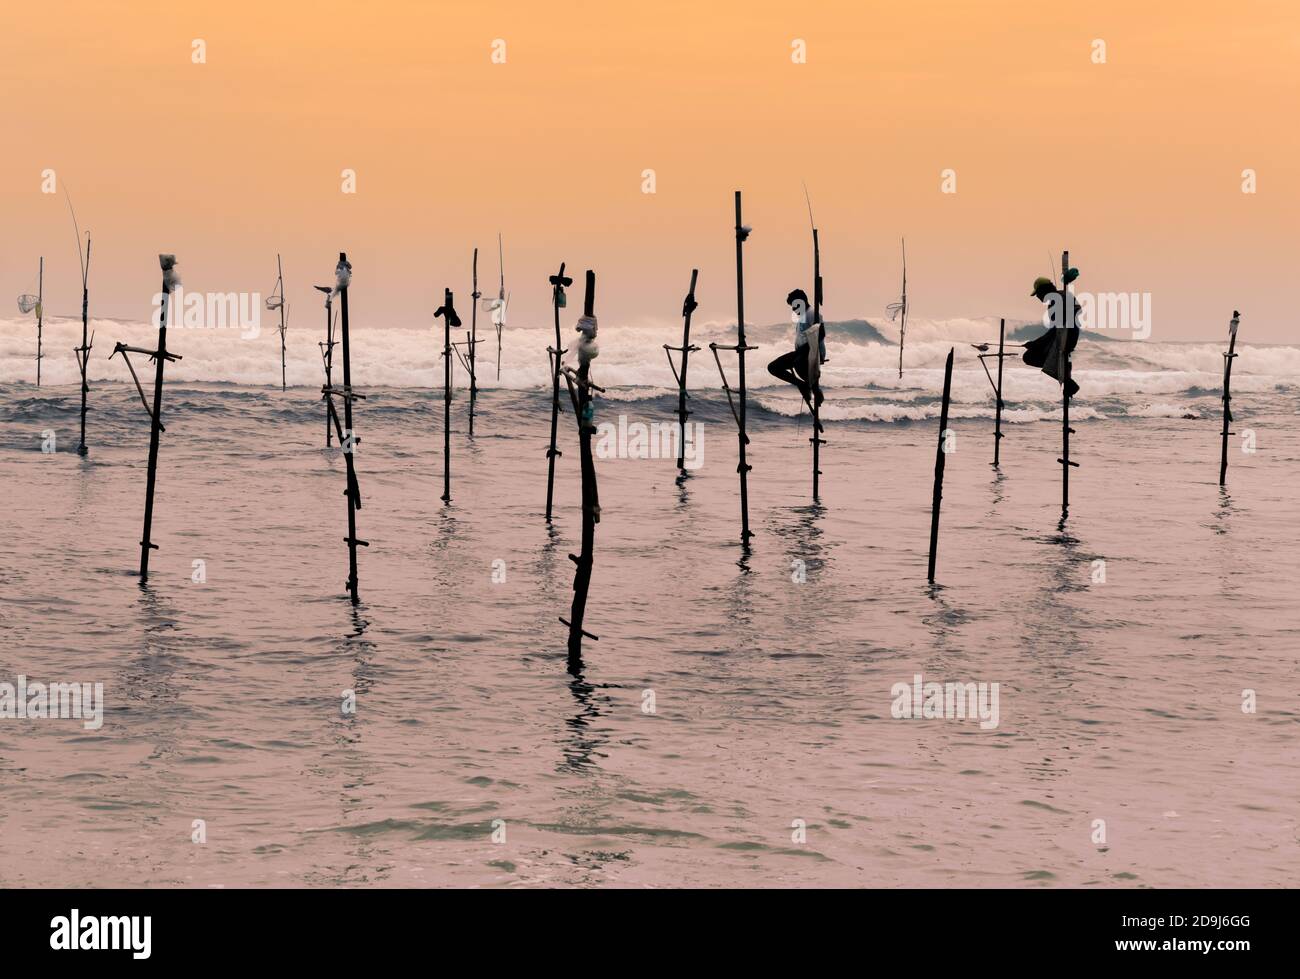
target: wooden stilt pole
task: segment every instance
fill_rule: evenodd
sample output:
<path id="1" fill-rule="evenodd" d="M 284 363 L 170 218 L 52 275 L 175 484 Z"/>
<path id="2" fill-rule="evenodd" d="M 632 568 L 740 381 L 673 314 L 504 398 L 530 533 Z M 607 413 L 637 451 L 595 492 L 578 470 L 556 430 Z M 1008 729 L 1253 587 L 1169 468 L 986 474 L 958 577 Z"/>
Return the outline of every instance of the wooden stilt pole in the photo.
<path id="1" fill-rule="evenodd" d="M 947 434 L 954 350 L 950 349 L 946 362 L 940 422 L 936 456 L 933 491 L 928 570 L 928 581 L 934 583 L 937 555 L 942 488 L 946 459 L 946 451 L 945 447 Z"/>
<path id="2" fill-rule="evenodd" d="M 1066 350 L 1071 329 L 1074 324 L 1074 302 L 1069 290 L 1069 253 L 1065 250 L 1062 254 L 1062 295 L 1063 299 L 1062 322 L 1058 324 L 1058 375 L 1062 384 L 1062 456 L 1058 461 L 1062 466 L 1062 499 L 1061 522 L 1066 521 L 1069 509 L 1069 469 L 1079 464 L 1070 460 L 1070 436 L 1074 431 L 1070 426 L 1069 418 L 1071 371 L 1071 357 Z"/>
<path id="3" fill-rule="evenodd" d="M 283 286 L 281 255 L 277 252 L 277 261 L 279 302 L 278 306 L 280 319 L 279 331 L 281 342 L 282 366 L 282 392 L 287 389 L 286 372 L 286 333 L 285 310 L 285 300 Z"/>
<path id="4" fill-rule="evenodd" d="M 1226 475 L 1228 463 L 1228 441 L 1231 434 L 1230 427 L 1233 417 L 1231 409 L 1230 382 L 1233 360 L 1238 356 L 1235 352 L 1235 344 L 1239 323 L 1240 313 L 1234 310 L 1230 326 L 1230 339 L 1228 352 L 1224 353 L 1223 414 L 1223 422 L 1219 486 L 1226 486 Z"/>
<path id="5" fill-rule="evenodd" d="M 1005 342 L 1005 321 L 1003 317 L 1000 321 L 997 379 L 995 391 L 995 436 L 994 459 L 992 465 L 995 469 L 1000 467 L 1000 443 L 1003 437 L 1001 430 L 1001 424 L 1002 410 L 1004 406 L 1002 395 L 1003 383 L 1003 369 Z"/>
<path id="6" fill-rule="evenodd" d="M 603 390 L 591 383 L 589 372 L 590 362 L 581 358 L 578 370 L 565 368 L 565 378 L 578 425 L 582 489 L 582 534 L 580 555 L 569 555 L 576 565 L 570 619 L 559 619 L 569 627 L 568 651 L 571 661 L 580 656 L 583 636 L 597 641 L 599 637 L 584 630 L 585 610 L 592 576 L 595 526 L 600 520 L 600 508 L 591 439 L 596 430 L 594 423 L 594 391 Z M 594 317 L 595 274 L 587 269 L 585 282 L 584 317 Z"/>
<path id="7" fill-rule="evenodd" d="M 561 410 L 559 391 L 563 355 L 566 351 L 563 346 L 560 331 L 559 312 L 566 304 L 565 288 L 572 284 L 572 279 L 564 275 L 565 263 L 562 262 L 558 274 L 548 277 L 553 289 L 553 303 L 555 338 L 555 346 L 548 349 L 553 379 L 553 391 L 550 433 L 550 444 L 547 451 L 548 461 L 548 474 L 547 497 L 545 519 L 548 524 L 552 522 L 555 459 L 563 453 L 557 449 L 557 437 L 558 415 Z"/>
<path id="8" fill-rule="evenodd" d="M 167 322 L 170 311 L 170 299 L 173 289 L 179 282 L 174 255 L 159 255 L 162 274 L 162 297 L 157 348 L 153 351 L 129 346 L 120 342 L 115 345 L 113 355 L 122 354 L 151 419 L 150 444 L 147 467 L 147 478 L 139 573 L 141 584 L 147 582 L 150 552 L 158 546 L 152 543 L 151 536 L 160 435 L 165 429 L 161 422 L 161 411 L 165 364 L 182 358 L 168 351 L 166 345 Z M 150 408 L 129 357 L 131 351 L 151 357 L 155 364 L 155 378 L 152 409 Z"/>
<path id="9" fill-rule="evenodd" d="M 476 331 L 477 314 L 480 295 L 477 283 L 477 266 L 478 250 L 476 246 L 473 251 L 472 274 L 472 289 L 471 328 L 468 344 L 470 383 L 469 408 L 469 422 L 468 435 L 472 438 L 474 434 L 474 424 L 475 404 L 477 395 L 476 376 L 476 349 L 478 341 Z"/>
<path id="10" fill-rule="evenodd" d="M 700 349 L 690 343 L 690 329 L 692 314 L 698 305 L 695 299 L 695 289 L 699 269 L 693 269 L 687 295 L 684 301 L 682 313 L 684 322 L 682 344 L 679 348 L 667 344 L 663 345 L 672 371 L 679 388 L 679 434 L 677 468 L 685 475 L 684 459 L 687 428 L 687 419 L 691 413 L 687 408 L 687 372 L 690 352 L 695 352 Z M 671 354 L 672 350 L 681 353 L 681 367 L 679 372 Z"/>
<path id="11" fill-rule="evenodd" d="M 815 325 L 815 336 L 811 336 L 809 344 L 809 386 L 811 398 L 810 406 L 813 424 L 813 430 L 810 439 L 813 451 L 812 496 L 814 502 L 819 501 L 820 447 L 826 442 L 822 437 L 823 427 L 820 421 L 821 388 L 820 383 L 820 349 L 823 341 L 824 327 L 821 310 L 822 302 L 822 279 L 820 273 L 819 231 L 815 226 L 812 230 L 814 249 L 814 276 L 813 321 Z"/>
<path id="12" fill-rule="evenodd" d="M 326 340 L 318 343 L 322 356 L 325 379 L 325 385 L 327 389 L 332 387 L 332 351 L 336 343 L 334 339 L 333 328 L 332 296 L 333 288 L 329 286 L 315 286 L 314 288 L 325 294 L 326 327 Z M 331 444 L 331 421 L 328 407 L 325 418 L 326 426 L 326 443 L 327 449 Z"/>
<path id="13" fill-rule="evenodd" d="M 39 265 L 37 315 L 38 339 L 38 350 L 36 359 L 37 367 L 37 388 L 41 383 L 42 337 L 43 315 L 43 256 L 41 256 Z"/>
<path id="14" fill-rule="evenodd" d="M 93 337 L 88 337 L 88 273 L 90 261 L 91 239 L 87 234 L 85 260 L 83 266 L 83 289 L 82 312 L 83 333 L 82 344 L 76 350 L 81 376 L 80 442 L 77 450 L 79 455 L 84 456 L 89 453 L 86 442 L 86 423 L 88 387 L 87 372 L 89 354 L 93 345 Z"/>
<path id="15" fill-rule="evenodd" d="M 346 253 L 340 252 L 334 290 L 340 296 L 341 316 L 341 341 L 343 360 L 343 389 L 338 389 L 328 385 L 322 389 L 344 455 L 347 478 L 346 496 L 348 500 L 348 536 L 345 540 L 349 547 L 349 577 L 346 585 L 353 605 L 359 602 L 357 546 L 368 546 L 368 541 L 357 538 L 356 513 L 363 507 L 356 474 L 354 457 L 355 447 L 360 441 L 353 430 L 352 401 L 366 397 L 354 392 L 351 384 L 349 314 L 348 293 L 351 277 L 351 266 L 346 257 Z M 344 422 L 340 422 L 333 398 L 340 397 L 344 405 Z"/>
<path id="16" fill-rule="evenodd" d="M 444 318 L 444 347 L 443 354 L 445 371 L 444 376 L 444 492 L 441 497 L 444 503 L 451 503 L 451 438 L 451 367 L 453 352 L 451 337 L 451 330 L 460 326 L 461 322 L 454 308 L 452 290 L 444 289 L 444 304 L 435 311 L 434 318 Z"/>
<path id="17" fill-rule="evenodd" d="M 749 443 L 746 428 L 746 415 L 745 352 L 759 348 L 747 345 L 745 333 L 743 264 L 743 244 L 752 230 L 742 224 L 742 199 L 740 191 L 735 191 L 735 228 L 737 280 L 738 340 L 736 345 L 708 344 L 714 355 L 733 416 L 737 423 L 739 460 L 737 469 L 740 484 L 741 534 L 741 545 L 748 551 L 753 534 L 749 528 L 747 474 L 753 468 L 746 462 L 746 448 Z M 737 352 L 739 368 L 738 403 L 734 399 L 718 354 L 719 350 L 733 350 Z"/>

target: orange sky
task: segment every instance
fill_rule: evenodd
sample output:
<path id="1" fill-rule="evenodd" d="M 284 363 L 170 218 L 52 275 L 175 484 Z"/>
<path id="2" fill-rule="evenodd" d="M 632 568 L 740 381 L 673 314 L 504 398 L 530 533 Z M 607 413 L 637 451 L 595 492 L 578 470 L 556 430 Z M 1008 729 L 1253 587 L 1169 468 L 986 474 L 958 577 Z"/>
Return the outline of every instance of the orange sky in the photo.
<path id="1" fill-rule="evenodd" d="M 677 317 L 692 265 L 700 268 L 701 319 L 735 319 L 731 191 L 742 188 L 753 235 L 747 248 L 748 319 L 785 320 L 784 292 L 810 279 L 808 227 L 800 180 L 807 180 L 822 233 L 828 318 L 879 317 L 898 289 L 898 238 L 907 235 L 913 316 L 1041 315 L 1027 293 L 1053 252 L 1069 247 L 1083 289 L 1153 293 L 1153 339 L 1221 338 L 1234 305 L 1243 311 L 1243 340 L 1289 342 L 1296 338 L 1282 288 L 1296 276 L 1299 5 L 1282 3 L 827 2 L 466 2 L 224 3 L 7 3 L 0 15 L 0 102 L 6 146 L 0 154 L 0 280 L 11 295 L 29 289 L 38 253 L 46 255 L 48 310 L 79 310 L 72 232 L 63 198 L 40 193 L 40 171 L 53 167 L 94 237 L 92 312 L 145 319 L 158 284 L 157 251 L 177 252 L 188 290 L 271 290 L 277 250 L 283 253 L 294 325 L 315 328 L 320 315 L 311 283 L 329 281 L 337 251 L 347 249 L 356 269 L 351 302 L 355 324 L 427 325 L 445 285 L 468 294 L 470 249 L 479 244 L 486 292 L 496 279 L 495 231 L 504 232 L 512 323 L 546 322 L 549 275 L 560 262 L 598 270 L 602 324 Z M 340 193 L 342 168 L 358 171 L 358 194 Z M 1241 194 L 1241 170 L 1258 171 L 1258 194 Z M 939 193 L 942 169 L 957 170 L 957 194 Z M 791 64 L 793 38 L 807 40 L 808 64 Z M 1107 41 L 1107 65 L 1089 61 L 1094 37 Z M 656 169 L 658 193 L 641 193 L 642 169 Z M 505 39 L 507 64 L 490 63 L 492 39 Z M 207 64 L 191 63 L 191 39 L 206 41 Z"/>

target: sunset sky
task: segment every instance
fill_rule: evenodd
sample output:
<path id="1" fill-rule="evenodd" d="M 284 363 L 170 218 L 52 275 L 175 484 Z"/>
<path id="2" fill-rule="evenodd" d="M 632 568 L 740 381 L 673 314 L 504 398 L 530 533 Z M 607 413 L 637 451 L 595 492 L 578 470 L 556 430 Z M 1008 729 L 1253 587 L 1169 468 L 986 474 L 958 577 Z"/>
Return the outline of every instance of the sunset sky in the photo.
<path id="1" fill-rule="evenodd" d="M 764 323 L 785 319 L 784 294 L 811 279 L 805 180 L 821 231 L 828 318 L 879 317 L 898 290 L 900 237 L 907 236 L 912 315 L 923 318 L 1040 315 L 1029 286 L 1068 247 L 1084 290 L 1153 294 L 1153 340 L 1222 338 L 1233 307 L 1243 310 L 1243 340 L 1294 342 L 1293 308 L 1283 291 L 1296 277 L 1300 7 L 1293 3 L 813 2 L 258 2 L 6 3 L 0 17 L 0 89 L 6 147 L 0 155 L 0 281 L 11 296 L 30 289 L 43 253 L 50 313 L 79 311 L 78 271 L 64 188 L 93 237 L 92 315 L 146 319 L 159 279 L 156 252 L 176 252 L 189 290 L 270 292 L 280 251 L 295 325 L 316 329 L 320 306 L 311 284 L 329 282 L 340 249 L 354 261 L 353 323 L 426 326 L 445 286 L 468 295 L 471 248 L 479 245 L 482 289 L 495 291 L 497 230 L 504 234 L 512 323 L 545 323 L 554 268 L 598 270 L 601 326 L 676 318 L 692 267 L 699 267 L 700 319 L 726 321 L 736 316 L 732 192 L 741 189 L 753 233 L 746 251 L 747 319 Z M 41 193 L 41 172 L 55 169 L 60 193 Z M 341 193 L 343 168 L 357 171 L 357 194 Z M 1242 170 L 1257 171 L 1258 193 L 1242 194 Z M 957 193 L 940 193 L 943 169 L 956 170 Z M 657 193 L 642 194 L 642 170 L 656 170 Z M 807 64 L 792 64 L 792 40 L 806 41 Z M 191 62 L 193 39 L 206 42 L 206 64 Z M 493 40 L 505 40 L 506 64 L 491 63 Z M 1093 39 L 1105 41 L 1107 63 L 1092 63 Z"/>

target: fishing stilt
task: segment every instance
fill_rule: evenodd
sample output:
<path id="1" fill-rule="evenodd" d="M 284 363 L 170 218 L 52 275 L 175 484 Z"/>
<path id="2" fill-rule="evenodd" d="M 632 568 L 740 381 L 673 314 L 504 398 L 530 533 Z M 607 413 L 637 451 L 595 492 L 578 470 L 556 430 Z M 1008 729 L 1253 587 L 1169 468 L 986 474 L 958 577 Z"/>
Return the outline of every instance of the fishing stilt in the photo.
<path id="1" fill-rule="evenodd" d="M 41 380 L 42 340 L 43 314 L 43 257 L 39 259 L 38 282 L 38 295 L 24 294 L 17 297 L 17 304 L 20 312 L 25 314 L 35 311 L 37 322 L 36 386 L 40 388 Z"/>
<path id="2" fill-rule="evenodd" d="M 738 428 L 738 448 L 739 460 L 737 470 L 739 476 L 741 517 L 741 544 L 747 550 L 753 535 L 749 528 L 747 476 L 752 467 L 746 462 L 746 448 L 750 442 L 746 430 L 746 393 L 745 352 L 759 348 L 747 345 L 745 333 L 743 266 L 743 244 L 753 229 L 742 225 L 742 200 L 740 191 L 735 191 L 735 230 L 737 279 L 738 341 L 735 345 L 708 344 L 719 370 L 730 408 Z M 738 355 L 738 392 L 739 404 L 735 401 L 719 356 L 719 350 L 734 350 Z"/>
<path id="3" fill-rule="evenodd" d="M 594 532 L 601 515 L 591 439 L 596 430 L 594 423 L 594 392 L 604 390 L 591 382 L 589 372 L 591 361 L 596 355 L 596 320 L 594 312 L 595 273 L 587 269 L 586 275 L 583 317 L 577 328 L 584 335 L 578 346 L 579 369 L 564 368 L 564 374 L 578 426 L 582 488 L 582 534 L 580 555 L 568 555 L 576 566 L 570 619 L 559 618 L 569 628 L 568 651 L 571 662 L 581 656 L 582 637 L 598 640 L 598 636 L 584 630 L 585 613 L 593 566 Z"/>
<path id="4" fill-rule="evenodd" d="M 1003 368 L 1005 353 L 1005 318 L 1000 318 L 997 379 L 995 390 L 995 436 L 994 457 L 992 465 L 995 469 L 1000 467 L 1000 443 L 1003 437 L 1001 430 L 1001 420 L 1004 404 L 1002 395 L 1003 387 Z"/>
<path id="5" fill-rule="evenodd" d="M 663 345 L 672 371 L 679 388 L 679 403 L 678 408 L 679 430 L 677 468 L 685 475 L 684 459 L 687 434 L 687 419 L 691 413 L 687 408 L 687 371 L 690 352 L 696 352 L 700 349 L 690 343 L 690 329 L 692 314 L 698 305 L 695 299 L 695 289 L 699 269 L 693 269 L 687 295 L 684 301 L 682 313 L 684 321 L 682 343 L 681 347 L 674 347 L 667 344 Z M 681 353 L 681 367 L 679 371 L 672 357 L 672 350 Z"/>
<path id="6" fill-rule="evenodd" d="M 332 351 L 336 343 L 334 339 L 334 321 L 332 309 L 333 286 L 316 286 L 313 288 L 325 294 L 326 327 L 327 325 L 326 340 L 317 344 L 321 351 L 325 379 L 325 387 L 329 389 L 332 385 Z M 326 443 L 327 449 L 331 444 L 331 421 L 328 408 L 325 419 L 326 437 Z"/>
<path id="7" fill-rule="evenodd" d="M 451 361 L 453 350 L 450 331 L 461 326 L 461 322 L 454 308 L 452 290 L 444 289 L 444 304 L 435 311 L 434 318 L 444 318 L 444 347 L 443 354 L 445 371 L 444 376 L 444 492 L 441 497 L 444 503 L 451 503 L 451 459 L 450 440 L 451 426 L 450 422 L 452 397 L 451 388 Z"/>
<path id="8" fill-rule="evenodd" d="M 478 250 L 476 247 L 473 251 L 473 283 L 471 305 L 471 330 L 466 335 L 465 341 L 452 343 L 458 358 L 469 376 L 469 414 L 468 435 L 471 439 L 474 434 L 474 418 L 477 393 L 476 376 L 476 348 L 478 343 L 476 329 L 478 303 L 481 296 L 477 284 L 477 266 Z"/>
<path id="9" fill-rule="evenodd" d="M 150 551 L 158 548 L 151 540 L 151 533 L 160 435 L 165 429 L 161 422 L 162 395 L 165 363 L 180 360 L 181 356 L 169 352 L 166 347 L 167 318 L 170 312 L 170 298 L 174 289 L 181 281 L 175 269 L 176 261 L 174 255 L 167 254 L 158 256 L 162 273 L 162 291 L 157 348 L 153 351 L 129 346 L 120 342 L 116 343 L 112 356 L 121 353 L 135 382 L 142 401 L 151 418 L 150 444 L 147 467 L 147 480 L 139 574 L 141 584 L 147 582 Z M 148 403 L 128 355 L 132 352 L 139 353 L 148 357 L 155 362 L 155 378 L 152 409 Z"/>
<path id="10" fill-rule="evenodd" d="M 333 292 L 340 296 L 341 318 L 341 342 L 343 362 L 343 385 L 342 389 L 327 385 L 322 390 L 345 460 L 347 484 L 345 492 L 348 502 L 348 536 L 345 540 L 349 547 L 349 575 L 346 585 L 352 604 L 357 604 L 359 600 L 357 546 L 368 546 L 368 542 L 357 537 L 356 514 L 361 508 L 362 502 L 356 475 L 354 457 L 355 447 L 361 440 L 355 436 L 353 426 L 352 403 L 355 398 L 364 400 L 365 396 L 354 392 L 351 385 L 348 289 L 350 285 L 352 268 L 346 257 L 346 253 L 341 252 L 335 272 L 336 282 Z M 344 420 L 340 422 L 334 400 L 335 396 L 343 400 Z"/>
<path id="11" fill-rule="evenodd" d="M 900 317 L 899 362 L 899 378 L 903 378 L 903 353 L 907 315 L 908 310 L 905 239 L 902 239 L 902 289 L 900 301 L 887 306 L 887 311 L 890 315 L 891 321 L 896 317 Z"/>
<path id="12" fill-rule="evenodd" d="M 508 297 L 504 287 L 503 254 L 501 233 L 498 237 L 499 253 L 499 268 L 500 280 L 498 297 L 486 304 L 486 309 L 492 313 L 492 321 L 495 328 L 498 345 L 498 352 L 496 362 L 496 378 L 500 380 L 500 373 L 502 346 L 502 334 L 506 321 Z"/>
<path id="13" fill-rule="evenodd" d="M 553 289 L 553 303 L 555 338 L 555 348 L 548 347 L 553 379 L 553 391 L 550 436 L 550 445 L 547 451 L 548 459 L 548 478 L 546 512 L 546 523 L 552 523 L 555 459 L 562 454 L 557 448 L 557 436 L 558 414 L 562 411 L 559 396 L 559 385 L 562 367 L 562 359 L 565 352 L 560 333 L 559 310 L 565 307 L 567 302 L 565 288 L 572 284 L 572 279 L 564 275 L 565 263 L 562 262 L 558 274 L 548 277 Z"/>
<path id="14" fill-rule="evenodd" d="M 1074 323 L 1074 309 L 1073 294 L 1069 291 L 1070 275 L 1068 250 L 1062 253 L 1062 292 L 1065 308 L 1057 328 L 1061 331 L 1058 335 L 1058 373 L 1062 386 L 1062 456 L 1058 460 L 1062 467 L 1062 497 L 1061 524 L 1067 519 L 1069 508 L 1069 469 L 1080 464 L 1070 461 L 1070 435 L 1075 432 L 1070 426 L 1069 414 L 1071 378 L 1071 355 L 1066 351 L 1069 330 Z"/>
<path id="15" fill-rule="evenodd" d="M 1223 422 L 1219 486 L 1225 486 L 1228 461 L 1228 441 L 1231 434 L 1230 427 L 1233 417 L 1231 409 L 1230 382 L 1233 360 L 1238 356 L 1235 352 L 1235 344 L 1239 323 L 1240 313 L 1234 310 L 1230 326 L 1230 339 L 1228 351 L 1223 354 L 1224 359 L 1223 408 Z"/>
<path id="16" fill-rule="evenodd" d="M 928 569 L 928 581 L 933 584 L 935 580 L 942 489 L 945 467 L 948 423 L 954 351 L 951 348 L 946 363 L 934 476 Z"/>
<path id="17" fill-rule="evenodd" d="M 815 325 L 815 336 L 810 336 L 808 348 L 809 366 L 808 372 L 809 388 L 812 398 L 810 406 L 814 430 L 809 440 L 813 449 L 812 498 L 814 502 L 819 501 L 820 447 L 827 443 L 821 436 L 824 430 L 820 418 L 820 408 L 823 398 L 820 382 L 821 348 L 824 342 L 825 328 L 821 311 L 823 291 L 820 263 L 819 233 L 815 225 L 812 230 L 814 250 L 814 303 L 813 321 Z"/>
<path id="18" fill-rule="evenodd" d="M 85 256 L 82 265 L 83 291 L 82 306 L 82 317 L 83 333 L 81 347 L 74 348 L 80 370 L 81 378 L 80 442 L 77 450 L 79 455 L 84 456 L 88 454 L 88 447 L 86 443 L 86 417 L 88 409 L 87 402 L 89 388 L 87 376 L 88 358 L 93 345 L 93 335 L 88 335 L 88 273 L 91 249 L 91 240 L 88 233 L 86 240 Z"/>
<path id="19" fill-rule="evenodd" d="M 266 309 L 273 311 L 279 310 L 280 323 L 278 329 L 281 342 L 282 377 L 282 392 L 287 389 L 286 374 L 286 314 L 283 284 L 281 255 L 277 253 L 277 282 L 275 290 L 265 301 Z"/>

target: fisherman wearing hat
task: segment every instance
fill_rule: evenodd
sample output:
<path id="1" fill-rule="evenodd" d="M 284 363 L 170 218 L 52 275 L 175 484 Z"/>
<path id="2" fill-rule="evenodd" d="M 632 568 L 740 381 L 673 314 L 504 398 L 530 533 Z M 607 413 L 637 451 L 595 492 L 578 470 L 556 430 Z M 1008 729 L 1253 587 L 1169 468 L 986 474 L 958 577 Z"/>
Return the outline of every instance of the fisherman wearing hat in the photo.
<path id="1" fill-rule="evenodd" d="M 815 396 L 816 407 L 820 407 L 824 399 L 820 386 L 814 386 L 809 383 L 810 354 L 808 333 L 814 328 L 813 315 L 805 292 L 801 289 L 796 289 L 788 294 L 786 301 L 792 310 L 792 318 L 796 328 L 794 350 L 778 357 L 768 364 L 768 370 L 774 377 L 798 387 L 804 399 L 812 405 Z M 819 337 L 819 356 L 821 363 L 826 361 L 824 337 Z"/>
<path id="2" fill-rule="evenodd" d="M 1061 334 L 1065 333 L 1065 357 L 1071 356 L 1080 336 L 1079 318 L 1080 304 L 1066 287 L 1078 277 L 1078 269 L 1070 268 L 1067 273 L 1065 287 L 1058 290 L 1052 280 L 1046 277 L 1037 277 L 1031 295 L 1049 306 L 1044 320 L 1048 325 L 1047 332 L 1025 344 L 1023 362 L 1039 369 L 1060 383 L 1059 369 L 1061 361 L 1059 345 Z M 1065 395 L 1072 399 L 1079 389 L 1072 377 Z M 1072 324 L 1064 330 L 1058 328 L 1068 320 Z"/>

